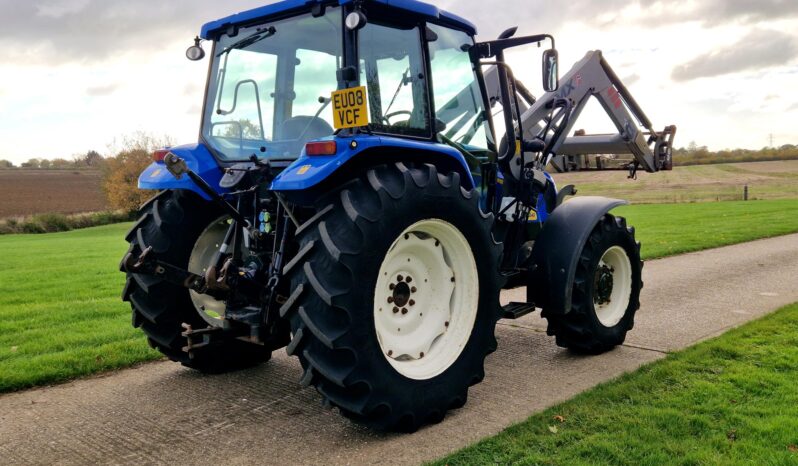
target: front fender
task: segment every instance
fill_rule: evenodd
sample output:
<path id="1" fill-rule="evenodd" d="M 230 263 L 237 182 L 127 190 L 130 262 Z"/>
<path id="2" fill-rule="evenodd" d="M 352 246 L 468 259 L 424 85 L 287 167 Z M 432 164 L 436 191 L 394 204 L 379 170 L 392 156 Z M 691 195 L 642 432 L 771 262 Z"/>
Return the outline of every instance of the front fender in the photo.
<path id="1" fill-rule="evenodd" d="M 475 187 L 474 181 L 468 166 L 462 154 L 450 146 L 427 141 L 418 141 L 386 136 L 359 135 L 353 138 L 325 138 L 321 140 L 335 140 L 338 145 L 338 151 L 336 155 L 330 156 L 307 156 L 303 150 L 301 157 L 284 170 L 273 182 L 270 188 L 274 191 L 302 191 L 315 187 L 334 174 L 344 165 L 360 156 L 369 157 L 368 153 L 380 148 L 400 150 L 405 151 L 409 154 L 421 152 L 433 152 L 449 159 L 456 165 L 460 167 L 463 174 L 463 185 L 468 189 Z"/>
<path id="2" fill-rule="evenodd" d="M 198 174 L 220 194 L 230 191 L 220 187 L 219 183 L 223 175 L 223 171 L 210 151 L 202 144 L 194 144 L 170 148 L 171 152 L 185 160 L 188 168 Z M 167 170 L 163 162 L 154 162 L 143 171 L 139 178 L 138 187 L 145 190 L 188 190 L 196 193 L 206 200 L 211 200 L 208 196 L 198 188 L 187 175 L 178 180 Z"/>
<path id="3" fill-rule="evenodd" d="M 545 309 L 547 313 L 564 314 L 571 310 L 573 286 L 578 259 L 592 231 L 604 215 L 616 207 L 628 204 L 628 201 L 590 196 L 574 198 L 556 208 L 548 218 L 535 242 L 532 257 L 536 267 L 530 278 L 528 293 L 537 306 Z"/>

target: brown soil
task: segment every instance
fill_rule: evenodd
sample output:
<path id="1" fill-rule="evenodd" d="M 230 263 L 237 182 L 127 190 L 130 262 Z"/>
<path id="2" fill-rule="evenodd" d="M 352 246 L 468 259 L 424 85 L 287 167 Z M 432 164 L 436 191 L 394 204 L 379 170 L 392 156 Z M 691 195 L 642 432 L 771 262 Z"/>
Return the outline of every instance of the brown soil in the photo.
<path id="1" fill-rule="evenodd" d="M 108 206 L 101 188 L 101 173 L 96 170 L 45 170 L 23 169 L 0 170 L 0 218 L 47 213 L 60 213 L 67 214 L 108 210 Z"/>

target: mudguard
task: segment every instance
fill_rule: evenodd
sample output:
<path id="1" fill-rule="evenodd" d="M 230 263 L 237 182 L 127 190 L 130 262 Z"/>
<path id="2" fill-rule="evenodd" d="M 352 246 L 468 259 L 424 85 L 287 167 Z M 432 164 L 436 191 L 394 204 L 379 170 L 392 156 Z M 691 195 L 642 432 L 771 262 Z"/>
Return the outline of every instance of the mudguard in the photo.
<path id="1" fill-rule="evenodd" d="M 334 140 L 338 145 L 338 151 L 336 155 L 326 156 L 307 156 L 304 150 L 299 158 L 275 178 L 271 186 L 272 191 L 286 192 L 307 190 L 319 184 L 333 174 L 349 161 L 359 157 L 366 157 L 375 152 L 374 149 L 391 149 L 404 151 L 409 154 L 415 152 L 434 152 L 447 158 L 461 168 L 463 186 L 468 190 L 476 186 L 468 166 L 462 154 L 450 146 L 426 141 L 418 141 L 387 136 L 380 136 L 360 135 L 353 138 L 328 137 L 319 140 Z"/>
<path id="2" fill-rule="evenodd" d="M 188 168 L 198 174 L 220 194 L 230 191 L 220 187 L 219 182 L 224 174 L 214 157 L 203 144 L 194 144 L 169 148 L 170 152 L 185 160 Z M 179 180 L 170 174 L 163 162 L 155 162 L 143 171 L 139 178 L 138 185 L 139 189 L 152 190 L 188 190 L 196 193 L 206 200 L 211 200 L 208 196 L 198 188 L 196 184 L 188 177 L 184 176 Z"/>
<path id="3" fill-rule="evenodd" d="M 530 276 L 531 281 L 528 285 L 528 297 L 538 307 L 542 307 L 549 313 L 564 314 L 570 311 L 575 273 L 579 257 L 593 229 L 604 215 L 614 208 L 628 204 L 628 201 L 592 196 L 574 198 L 558 207 L 550 214 L 535 243 L 532 255 L 536 268 Z"/>

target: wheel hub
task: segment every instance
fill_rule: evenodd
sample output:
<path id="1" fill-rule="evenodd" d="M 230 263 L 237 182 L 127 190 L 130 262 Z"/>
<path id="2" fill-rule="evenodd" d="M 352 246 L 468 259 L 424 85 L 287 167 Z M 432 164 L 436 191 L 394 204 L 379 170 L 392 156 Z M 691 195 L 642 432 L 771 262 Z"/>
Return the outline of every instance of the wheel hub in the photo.
<path id="1" fill-rule="evenodd" d="M 397 283 L 389 285 L 393 291 L 392 296 L 392 300 L 389 300 L 389 304 L 392 301 L 395 306 L 399 308 L 403 308 L 409 304 L 412 292 L 413 294 L 417 290 L 413 287 L 412 291 L 409 284 L 412 280 L 412 277 L 407 277 L 407 282 L 403 281 L 405 277 L 399 276 L 397 279 Z M 404 312 L 405 315 L 408 312 Z"/>
<path id="2" fill-rule="evenodd" d="M 475 320 L 478 297 L 478 283 L 474 258 L 467 241 L 454 226 L 439 220 L 425 220 L 407 229 L 389 249 L 383 262 L 375 291 L 374 315 L 377 338 L 386 358 L 396 370 L 407 377 L 423 380 L 439 374 L 455 361 L 466 344 Z"/>
<path id="3" fill-rule="evenodd" d="M 596 272 L 595 287 L 596 292 L 594 302 L 601 305 L 605 304 L 610 302 L 613 289 L 613 275 L 614 269 L 613 269 L 605 264 L 600 267 Z"/>
<path id="4" fill-rule="evenodd" d="M 629 305 L 633 283 L 632 278 L 632 269 L 630 259 L 625 250 L 619 246 L 612 246 L 602 255 L 594 277 L 593 297 L 594 309 L 597 317 L 601 324 L 607 327 L 615 327 L 623 318 Z"/>

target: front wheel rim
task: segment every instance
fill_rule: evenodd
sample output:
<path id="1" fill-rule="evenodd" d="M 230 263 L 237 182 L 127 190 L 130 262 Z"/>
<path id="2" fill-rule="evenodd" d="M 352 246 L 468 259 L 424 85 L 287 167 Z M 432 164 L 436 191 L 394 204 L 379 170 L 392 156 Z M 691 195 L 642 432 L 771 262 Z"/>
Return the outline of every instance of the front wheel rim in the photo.
<path id="1" fill-rule="evenodd" d="M 376 286 L 373 314 L 378 342 L 386 359 L 397 372 L 410 379 L 427 380 L 441 374 L 455 363 L 469 341 L 476 321 L 479 296 L 479 282 L 475 259 L 469 243 L 460 231 L 450 223 L 437 219 L 419 221 L 402 232 L 389 249 L 381 266 Z"/>
<path id="2" fill-rule="evenodd" d="M 629 257 L 625 250 L 619 246 L 613 246 L 606 250 L 598 264 L 594 279 L 593 305 L 597 317 L 600 323 L 606 327 L 614 327 L 622 320 L 629 306 L 632 288 L 632 269 Z"/>

